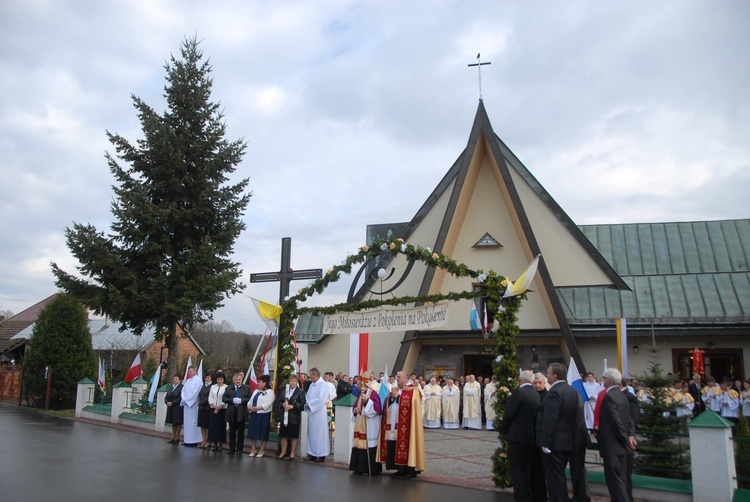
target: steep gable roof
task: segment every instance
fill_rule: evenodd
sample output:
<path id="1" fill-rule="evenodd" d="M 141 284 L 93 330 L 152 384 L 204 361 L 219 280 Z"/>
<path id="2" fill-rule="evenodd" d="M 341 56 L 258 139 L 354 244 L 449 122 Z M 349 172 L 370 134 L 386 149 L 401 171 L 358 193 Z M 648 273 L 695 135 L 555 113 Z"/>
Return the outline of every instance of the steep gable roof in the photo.
<path id="1" fill-rule="evenodd" d="M 581 285 L 600 285 L 621 289 L 628 289 L 627 285 L 549 194 L 494 132 L 481 99 L 466 148 L 411 221 L 402 235 L 406 240 L 416 230 L 438 201 L 450 190 L 450 196 L 433 247 L 435 251 L 452 255 L 467 210 L 468 198 L 473 195 L 481 162 L 489 161 L 496 177 L 518 240 L 528 262 L 536 255 L 542 254 L 538 275 L 541 286 L 537 292 L 551 311 L 570 352 L 582 368 L 582 361 L 560 300 L 555 291 L 556 284 L 553 280 L 548 264 L 562 248 L 578 248 L 576 259 L 566 258 L 568 267 L 589 268 L 588 276 L 597 277 L 596 282 Z M 418 295 L 428 294 L 433 286 L 437 271 L 427 268 Z M 542 243 L 534 225 L 545 226 L 553 237 Z M 549 249 L 549 259 L 543 252 L 543 243 Z M 403 347 L 396 364 L 406 355 Z M 552 245 L 553 241 L 562 244 Z"/>

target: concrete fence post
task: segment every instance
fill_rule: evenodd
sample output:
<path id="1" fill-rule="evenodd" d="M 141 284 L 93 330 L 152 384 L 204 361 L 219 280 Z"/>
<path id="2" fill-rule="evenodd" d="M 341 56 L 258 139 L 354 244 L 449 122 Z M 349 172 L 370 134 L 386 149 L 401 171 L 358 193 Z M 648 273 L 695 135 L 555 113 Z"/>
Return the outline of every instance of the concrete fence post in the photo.
<path id="1" fill-rule="evenodd" d="M 157 390 L 155 398 L 156 411 L 155 420 L 155 432 L 166 432 L 167 428 L 166 424 L 167 406 L 165 402 L 166 394 L 170 388 L 170 384 L 167 384 Z"/>
<path id="2" fill-rule="evenodd" d="M 93 401 L 94 386 L 94 382 L 87 378 L 85 378 L 77 383 L 77 388 L 75 414 L 76 417 L 81 417 L 82 415 L 83 408 L 92 403 L 88 401 L 90 395 Z"/>
<path id="3" fill-rule="evenodd" d="M 727 502 L 733 499 L 734 492 L 737 487 L 733 445 L 731 431 L 732 423 L 718 415 L 711 410 L 706 410 L 688 424 L 690 443 L 690 452 L 693 490 L 693 500 L 704 502 Z"/>
<path id="4" fill-rule="evenodd" d="M 335 406 L 335 414 L 336 420 L 335 425 L 334 448 L 334 462 L 339 463 L 349 464 L 353 444 L 354 424 L 352 420 L 352 409 L 357 400 L 353 395 L 349 394 L 336 401 Z"/>
<path id="5" fill-rule="evenodd" d="M 131 385 L 127 383 L 121 382 L 112 387 L 111 421 L 111 423 L 120 424 L 120 415 L 129 408 L 128 398 L 131 391 Z"/>

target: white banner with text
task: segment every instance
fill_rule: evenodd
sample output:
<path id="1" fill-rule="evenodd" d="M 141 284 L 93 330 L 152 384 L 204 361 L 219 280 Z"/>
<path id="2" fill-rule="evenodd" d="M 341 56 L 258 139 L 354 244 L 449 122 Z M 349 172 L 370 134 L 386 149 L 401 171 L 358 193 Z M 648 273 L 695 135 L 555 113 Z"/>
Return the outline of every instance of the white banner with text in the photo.
<path id="1" fill-rule="evenodd" d="M 339 312 L 324 316 L 323 334 L 330 334 L 373 333 L 395 331 L 421 330 L 446 326 L 448 321 L 448 302 L 439 304 L 416 307 L 405 307 L 385 306 L 370 310 L 355 312 Z"/>

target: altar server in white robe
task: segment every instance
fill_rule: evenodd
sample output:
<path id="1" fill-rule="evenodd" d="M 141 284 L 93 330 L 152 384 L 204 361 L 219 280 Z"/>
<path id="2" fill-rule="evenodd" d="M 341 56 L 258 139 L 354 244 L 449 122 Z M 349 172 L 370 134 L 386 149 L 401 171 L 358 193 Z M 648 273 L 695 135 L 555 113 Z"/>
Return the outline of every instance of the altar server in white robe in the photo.
<path id="1" fill-rule="evenodd" d="M 473 429 L 482 430 L 482 419 L 481 404 L 482 394 L 481 385 L 476 380 L 475 375 L 468 375 L 463 389 L 463 425 L 464 429 Z"/>
<path id="2" fill-rule="evenodd" d="M 740 411 L 740 396 L 737 391 L 730 387 L 731 383 L 725 379 L 720 385 L 722 391 L 723 391 L 717 399 L 721 404 L 721 416 L 736 424 L 738 423 Z"/>
<path id="3" fill-rule="evenodd" d="M 459 417 L 460 399 L 461 399 L 459 387 L 454 382 L 453 378 L 448 377 L 446 386 L 442 389 L 442 393 L 441 397 L 442 403 L 443 427 L 446 429 L 460 429 Z"/>
<path id="4" fill-rule="evenodd" d="M 750 379 L 746 379 L 743 383 L 744 390 L 742 391 L 740 399 L 742 407 L 742 414 L 746 417 L 750 417 Z"/>
<path id="5" fill-rule="evenodd" d="M 184 446 L 195 447 L 202 442 L 202 437 L 200 429 L 197 422 L 198 416 L 198 400 L 200 391 L 203 386 L 203 382 L 196 375 L 197 372 L 195 366 L 188 367 L 188 377 L 184 383 L 181 393 L 181 406 L 183 407 L 184 417 L 183 431 L 184 441 Z"/>
<path id="6" fill-rule="evenodd" d="M 604 390 L 604 387 L 597 382 L 594 373 L 590 372 L 586 375 L 586 380 L 583 385 L 589 399 L 587 403 L 584 403 L 584 414 L 587 429 L 592 430 L 594 429 L 595 408 L 597 399 L 600 392 Z"/>
<path id="7" fill-rule="evenodd" d="M 311 383 L 306 395 L 306 400 L 305 409 L 308 413 L 308 427 L 307 450 L 308 460 L 319 462 L 324 462 L 326 458 L 330 453 L 330 443 L 328 425 L 327 404 L 331 399 L 330 388 L 327 382 L 321 378 L 320 371 L 316 368 L 312 368 L 309 372 Z"/>
<path id="8" fill-rule="evenodd" d="M 433 376 L 423 390 L 424 397 L 423 398 L 423 424 L 424 428 L 439 428 L 440 426 L 442 410 L 441 395 L 442 391 L 441 387 L 437 384 L 437 379 Z"/>
<path id="9" fill-rule="evenodd" d="M 673 385 L 674 390 L 673 399 L 677 405 L 676 414 L 677 417 L 685 420 L 692 418 L 695 405 L 694 400 L 681 381 L 677 381 Z"/>
<path id="10" fill-rule="evenodd" d="M 706 406 L 718 414 L 721 414 L 722 408 L 722 404 L 721 395 L 724 393 L 719 384 L 717 384 L 714 378 L 709 376 L 706 380 L 706 386 L 701 389 L 702 399 Z"/>

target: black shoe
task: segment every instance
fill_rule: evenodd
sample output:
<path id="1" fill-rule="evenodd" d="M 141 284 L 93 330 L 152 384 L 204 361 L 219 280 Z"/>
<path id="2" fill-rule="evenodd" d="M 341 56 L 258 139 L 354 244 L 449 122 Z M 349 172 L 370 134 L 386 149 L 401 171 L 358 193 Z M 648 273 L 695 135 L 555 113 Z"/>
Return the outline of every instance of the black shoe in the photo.
<path id="1" fill-rule="evenodd" d="M 244 455 L 243 454 L 243 451 L 239 450 L 240 451 L 236 451 L 235 454 L 235 455 L 240 456 Z"/>
<path id="2" fill-rule="evenodd" d="M 234 455 L 235 453 L 235 451 L 234 450 L 231 450 L 227 451 L 227 454 L 230 455 Z"/>
<path id="3" fill-rule="evenodd" d="M 317 457 L 311 456 L 313 455 L 308 455 L 307 458 L 307 460 L 312 462 L 317 460 Z"/>
<path id="4" fill-rule="evenodd" d="M 187 444 L 189 443 L 183 443 L 183 446 L 191 448 L 196 448 L 198 446 L 197 443 L 193 443 Z"/>
<path id="5" fill-rule="evenodd" d="M 318 457 L 313 460 L 317 463 L 321 463 L 325 462 L 325 457 Z"/>

